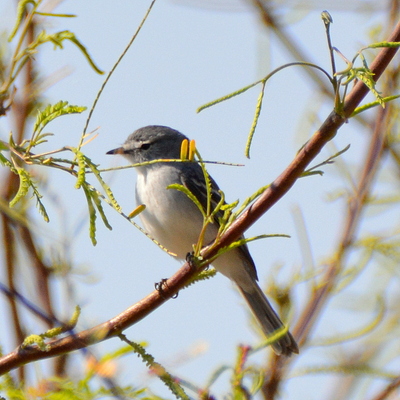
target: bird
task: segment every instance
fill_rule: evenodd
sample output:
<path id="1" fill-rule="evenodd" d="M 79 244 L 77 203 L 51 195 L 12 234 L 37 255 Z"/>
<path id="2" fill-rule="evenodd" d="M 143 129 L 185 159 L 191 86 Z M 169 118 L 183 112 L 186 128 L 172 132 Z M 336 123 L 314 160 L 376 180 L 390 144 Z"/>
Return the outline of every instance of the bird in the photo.
<path id="1" fill-rule="evenodd" d="M 174 254 L 177 259 L 185 260 L 197 242 L 203 225 L 203 216 L 195 202 L 185 193 L 168 186 L 176 183 L 187 188 L 196 198 L 202 207 L 206 208 L 207 200 L 206 181 L 203 170 L 198 162 L 151 162 L 157 160 L 180 160 L 182 142 L 188 138 L 177 130 L 161 125 L 150 125 L 138 129 L 132 133 L 121 147 L 109 151 L 106 153 L 123 155 L 131 164 L 139 164 L 135 169 L 137 173 L 135 196 L 137 205 L 145 204 L 145 208 L 139 215 L 146 231 L 160 244 Z M 243 244 L 222 254 L 212 262 L 212 267 L 233 281 L 254 315 L 267 338 L 281 331 L 281 335 L 270 345 L 276 354 L 287 356 L 300 352 L 293 336 L 286 328 L 257 282 L 258 278 L 255 264 L 251 256 L 247 245 Z M 219 224 L 218 213 L 214 222 L 207 227 L 203 243 L 210 244 L 215 240 L 218 230 Z M 221 198 L 218 185 L 210 175 L 211 189 L 211 204 L 214 208 Z"/>

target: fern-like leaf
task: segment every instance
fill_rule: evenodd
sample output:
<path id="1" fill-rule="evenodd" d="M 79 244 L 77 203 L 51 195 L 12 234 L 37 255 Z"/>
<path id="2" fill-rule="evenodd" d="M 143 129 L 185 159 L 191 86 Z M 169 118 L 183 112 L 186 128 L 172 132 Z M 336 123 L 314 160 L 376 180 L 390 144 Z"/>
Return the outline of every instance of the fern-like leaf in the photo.
<path id="1" fill-rule="evenodd" d="M 17 10 L 16 21 L 14 26 L 9 36 L 8 40 L 11 41 L 15 36 L 21 24 L 26 10 L 26 6 L 29 4 L 33 4 L 36 8 L 37 4 L 34 0 L 20 0 L 17 6 Z"/>
<path id="2" fill-rule="evenodd" d="M 13 172 L 17 172 L 16 171 L 11 162 L 0 152 L 0 164 L 9 168 L 13 170 Z"/>
<path id="3" fill-rule="evenodd" d="M 358 114 L 376 106 L 381 105 L 381 101 L 382 102 L 386 103 L 394 100 L 399 98 L 400 96 L 400 95 L 392 95 L 394 96 L 389 96 L 381 98 L 380 101 L 375 101 L 368 103 L 356 108 L 351 115 L 351 117 L 353 117 Z"/>
<path id="4" fill-rule="evenodd" d="M 167 189 L 173 189 L 178 190 L 185 194 L 187 196 L 188 196 L 191 201 L 198 207 L 202 214 L 205 219 L 206 215 L 205 212 L 202 206 L 194 194 L 186 187 L 182 185 L 178 184 L 172 184 L 168 186 L 167 185 Z"/>
<path id="5" fill-rule="evenodd" d="M 210 263 L 218 257 L 226 252 L 246 244 L 253 241 L 266 238 L 277 237 L 290 238 L 290 236 L 285 234 L 262 234 L 264 235 L 260 235 L 249 238 L 242 238 L 238 240 L 219 250 L 215 256 L 210 259 L 206 260 L 205 260 L 208 264 Z"/>
<path id="6" fill-rule="evenodd" d="M 217 273 L 217 271 L 213 268 L 208 269 L 204 270 L 192 278 L 184 287 L 186 288 L 199 281 L 202 281 L 210 279 L 214 277 Z"/>
<path id="7" fill-rule="evenodd" d="M 257 191 L 247 198 L 246 198 L 242 204 L 236 212 L 231 214 L 230 219 L 229 217 L 228 225 L 232 223 L 252 202 L 262 194 L 264 193 L 266 189 L 271 185 L 269 184 L 267 185 L 262 187 L 257 190 Z"/>
<path id="8" fill-rule="evenodd" d="M 327 159 L 320 163 L 310 168 L 302 173 L 301 176 L 302 177 L 319 174 L 319 175 L 323 175 L 323 171 L 318 170 L 320 167 L 334 163 L 334 159 L 340 156 L 346 152 L 350 148 L 350 144 L 344 148 Z"/>
<path id="9" fill-rule="evenodd" d="M 58 117 L 64 115 L 77 113 L 81 113 L 86 110 L 86 107 L 79 106 L 73 105 L 69 105 L 67 101 L 60 101 L 53 105 L 48 105 L 43 111 L 39 111 L 37 115 L 33 130 L 35 134 L 39 134 L 47 124 Z"/>
<path id="10" fill-rule="evenodd" d="M 76 156 L 76 160 L 78 164 L 77 180 L 74 188 L 78 189 L 82 187 L 85 183 L 86 173 L 86 159 L 83 153 L 79 151 L 75 151 Z"/>
<path id="11" fill-rule="evenodd" d="M 41 196 L 35 183 L 32 179 L 28 171 L 22 168 L 16 168 L 11 166 L 12 171 L 19 175 L 20 182 L 19 184 L 19 188 L 16 195 L 14 197 L 9 203 L 10 208 L 14 207 L 22 198 L 26 196 L 30 187 L 33 192 L 33 196 L 35 196 L 37 201 L 37 205 L 39 212 L 44 218 L 45 222 L 49 222 L 49 217 L 45 208 L 41 200 L 42 196 Z"/>
<path id="12" fill-rule="evenodd" d="M 41 196 L 35 184 L 31 181 L 31 185 L 33 192 L 34 196 L 36 197 L 37 205 L 39 212 L 43 217 L 45 221 L 45 222 L 49 222 L 49 217 L 45 208 L 42 202 L 41 203 L 42 194 Z"/>
<path id="13" fill-rule="evenodd" d="M 101 176 L 101 175 L 96 165 L 87 157 L 85 157 L 87 165 L 98 180 L 107 196 L 111 204 L 114 208 L 116 210 L 119 212 L 123 211 L 122 210 L 121 206 L 120 206 L 115 198 L 113 193 L 109 186 L 107 185 Z"/>
<path id="14" fill-rule="evenodd" d="M 99 194 L 95 189 L 91 190 L 91 195 L 94 203 L 98 211 L 105 226 L 110 230 L 112 230 L 112 228 L 108 221 L 101 203 L 101 200 Z"/>
<path id="15" fill-rule="evenodd" d="M 9 204 L 10 208 L 14 207 L 21 199 L 27 195 L 29 188 L 31 185 L 31 179 L 30 175 L 25 169 L 21 168 L 16 168 L 16 171 L 19 176 L 19 187 L 17 192 L 13 199 L 11 200 Z"/>
<path id="16" fill-rule="evenodd" d="M 356 77 L 364 83 L 375 97 L 379 104 L 383 107 L 385 106 L 385 101 L 384 103 L 383 98 L 381 95 L 376 89 L 376 85 L 372 72 L 368 69 L 359 69 L 358 71 L 357 69 Z"/>
<path id="17" fill-rule="evenodd" d="M 159 378 L 168 388 L 175 396 L 177 399 L 186 400 L 190 400 L 189 396 L 185 393 L 184 389 L 180 386 L 176 380 L 162 365 L 155 361 L 154 357 L 150 354 L 146 352 L 145 348 L 139 344 L 128 340 L 125 336 L 121 334 L 120 338 L 131 346 L 134 351 L 145 363 L 147 367 L 151 369 L 154 374 L 159 377 Z"/>
<path id="18" fill-rule="evenodd" d="M 232 214 L 233 209 L 237 207 L 239 200 L 236 200 L 235 202 L 228 204 L 223 204 L 221 207 L 222 215 L 219 219 L 219 223 L 220 227 L 219 230 L 219 234 L 222 234 L 225 230 Z"/>
<path id="19" fill-rule="evenodd" d="M 82 184 L 82 187 L 86 197 L 88 207 L 89 215 L 89 235 L 93 245 L 95 246 L 97 244 L 96 235 L 96 210 L 93 204 L 93 199 L 91 193 L 86 184 Z"/>
<path id="20" fill-rule="evenodd" d="M 266 81 L 263 81 L 262 84 L 261 91 L 258 98 L 256 106 L 255 115 L 254 115 L 252 123 L 245 148 L 245 156 L 250 159 L 250 149 L 254 134 L 257 126 L 261 111 L 265 90 Z"/>
<path id="21" fill-rule="evenodd" d="M 43 31 L 37 36 L 35 41 L 29 46 L 28 51 L 36 48 L 42 44 L 48 42 L 53 43 L 56 48 L 63 49 L 63 43 L 66 39 L 76 45 L 83 54 L 93 69 L 99 74 L 103 74 L 104 72 L 98 68 L 92 59 L 88 52 L 86 48 L 77 38 L 74 33 L 67 30 L 63 31 L 57 32 L 56 33 L 48 34 L 44 31 Z"/>

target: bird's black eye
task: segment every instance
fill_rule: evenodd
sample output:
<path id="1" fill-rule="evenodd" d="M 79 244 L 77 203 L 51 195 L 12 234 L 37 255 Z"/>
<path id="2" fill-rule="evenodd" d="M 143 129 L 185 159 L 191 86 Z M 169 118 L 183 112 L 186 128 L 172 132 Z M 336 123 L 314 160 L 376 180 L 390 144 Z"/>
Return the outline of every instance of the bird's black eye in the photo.
<path id="1" fill-rule="evenodd" d="M 145 150 L 149 149 L 151 144 L 149 143 L 144 143 L 141 145 L 141 149 L 144 150 Z"/>

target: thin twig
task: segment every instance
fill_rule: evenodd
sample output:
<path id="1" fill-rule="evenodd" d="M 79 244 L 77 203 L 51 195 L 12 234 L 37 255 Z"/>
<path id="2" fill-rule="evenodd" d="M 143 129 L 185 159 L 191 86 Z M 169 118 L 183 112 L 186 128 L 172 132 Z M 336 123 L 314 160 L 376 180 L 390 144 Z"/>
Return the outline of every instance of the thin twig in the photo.
<path id="1" fill-rule="evenodd" d="M 78 143 L 77 149 L 80 150 L 82 146 L 92 115 L 96 107 L 98 101 L 104 89 L 112 75 L 122 60 L 125 56 L 138 35 L 149 15 L 154 4 L 156 0 L 152 0 L 142 20 L 133 36 L 124 50 L 112 68 L 101 86 L 99 91 L 95 99 L 91 108 L 82 133 L 79 144 Z"/>
<path id="2" fill-rule="evenodd" d="M 18 349 L 0 359 L 0 374 L 26 363 L 55 356 L 97 343 L 119 334 L 125 329 L 139 321 L 157 308 L 182 288 L 199 272 L 186 262 L 171 278 L 166 281 L 162 294 L 158 291 L 154 291 L 146 297 L 114 318 L 88 330 L 49 343 L 49 351 L 44 352 L 35 347 L 29 347 L 25 349 Z M 287 193 L 304 171 L 307 166 L 321 150 L 327 142 L 333 138 L 340 127 L 345 123 L 346 119 L 354 110 L 367 94 L 368 89 L 362 85 L 357 84 L 349 95 L 344 108 L 344 115 L 338 115 L 333 111 L 306 145 L 302 148 L 284 172 L 277 178 L 251 207 L 243 213 L 221 237 L 217 245 L 206 248 L 202 253 L 203 257 L 208 259 L 215 255 L 219 249 L 225 247 L 237 239 L 283 196 Z M 383 48 L 371 66 L 377 80 L 394 56 L 397 49 Z M 287 359 L 275 357 L 275 371 L 279 370 L 287 363 Z M 389 40 L 394 41 L 400 41 L 400 23 Z"/>
<path id="3" fill-rule="evenodd" d="M 371 399 L 372 400 L 385 400 L 389 398 L 389 397 L 395 390 L 400 388 L 400 376 L 395 379 L 388 385 L 376 396 Z"/>
<path id="4" fill-rule="evenodd" d="M 325 274 L 306 305 L 293 331 L 294 335 L 298 341 L 299 345 L 303 346 L 306 342 L 311 331 L 314 327 L 318 318 L 336 283 L 336 279 L 341 271 L 346 256 L 350 247 L 354 240 L 354 233 L 358 226 L 360 219 L 360 215 L 366 204 L 366 199 L 369 193 L 384 147 L 385 132 L 384 128 L 387 109 L 380 109 L 379 114 L 366 159 L 365 165 L 360 177 L 359 183 L 352 199 L 349 204 L 342 237 L 337 247 L 338 248 L 334 261 L 329 265 Z M 274 368 L 271 369 L 270 375 L 265 384 L 263 390 L 265 398 L 272 399 L 276 396 L 283 376 L 290 361 L 275 357 Z"/>

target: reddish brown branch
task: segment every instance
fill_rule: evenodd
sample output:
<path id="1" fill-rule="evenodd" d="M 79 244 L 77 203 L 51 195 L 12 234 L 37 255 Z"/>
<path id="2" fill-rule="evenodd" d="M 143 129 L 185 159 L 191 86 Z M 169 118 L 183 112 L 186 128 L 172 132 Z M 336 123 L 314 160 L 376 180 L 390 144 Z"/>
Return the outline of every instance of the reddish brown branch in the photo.
<path id="1" fill-rule="evenodd" d="M 49 270 L 41 260 L 35 245 L 31 230 L 25 226 L 20 226 L 13 220 L 3 213 L 1 219 L 6 261 L 8 287 L 12 293 L 17 291 L 17 282 L 20 278 L 16 269 L 18 264 L 17 252 L 20 244 L 24 244 L 31 261 L 33 278 L 37 283 L 37 294 L 42 306 L 50 318 L 54 317 L 49 285 Z M 33 89 L 35 76 L 34 59 L 30 58 L 26 63 L 18 78 L 18 88 L 13 96 L 9 109 L 10 116 L 13 121 L 13 138 L 16 143 L 21 143 L 26 134 L 26 129 L 32 107 L 36 100 Z M 16 297 L 8 294 L 8 298 L 13 324 L 9 326 L 14 329 L 14 338 L 17 343 L 21 343 L 26 334 L 21 323 L 20 308 L 18 307 Z M 0 195 L 8 202 L 14 197 L 18 190 L 19 184 L 19 176 L 9 170 L 5 175 Z M 30 24 L 25 39 L 26 47 L 33 42 L 35 38 L 36 25 L 34 21 Z M 24 372 L 21 368 L 20 373 L 21 382 L 24 381 Z M 50 321 L 45 320 L 50 329 Z"/>
<path id="2" fill-rule="evenodd" d="M 299 43 L 295 40 L 278 20 L 275 16 L 271 6 L 268 1 L 256 0 L 252 0 L 253 5 L 257 10 L 262 21 L 266 27 L 274 33 L 282 45 L 284 49 L 286 49 L 290 55 L 295 60 L 299 60 L 313 62 L 307 53 L 305 49 L 300 47 Z M 334 94 L 327 80 L 323 79 L 319 73 L 314 68 L 304 68 L 304 73 L 308 75 L 313 85 L 317 85 L 319 92 L 333 99 Z"/>
<path id="3" fill-rule="evenodd" d="M 343 233 L 338 245 L 337 256 L 333 262 L 329 265 L 326 273 L 321 283 L 305 308 L 294 331 L 296 336 L 302 344 L 306 341 L 312 327 L 321 310 L 322 306 L 326 300 L 328 295 L 335 284 L 335 280 L 341 269 L 346 252 L 354 240 L 354 234 L 357 228 L 360 217 L 366 203 L 366 199 L 369 194 L 381 157 L 383 151 L 385 134 L 384 128 L 385 124 L 385 117 L 387 114 L 387 109 L 380 109 L 377 121 L 371 141 L 363 171 L 362 171 L 357 189 L 349 203 Z"/>
<path id="4" fill-rule="evenodd" d="M 161 305 L 181 289 L 191 279 L 198 273 L 186 263 L 180 270 L 163 285 L 162 292 L 156 290 L 143 299 L 113 318 L 92 328 L 51 342 L 49 351 L 45 352 L 33 346 L 25 349 L 18 348 L 13 352 L 1 358 L 0 359 L 0 375 L 27 363 L 71 352 L 119 335 L 123 331 L 149 314 Z"/>
<path id="5" fill-rule="evenodd" d="M 335 136 L 337 132 L 368 92 L 368 89 L 361 83 L 357 83 L 347 98 L 342 116 L 332 112 L 320 128 L 299 152 L 291 163 L 255 203 L 238 218 L 221 238 L 216 246 L 204 250 L 202 255 L 206 258 L 212 257 L 220 249 L 233 242 L 239 237 L 282 197 L 283 197 L 325 145 L 329 141 Z M 44 352 L 35 347 L 17 350 L 0 359 L 0 374 L 29 362 L 62 354 L 88 346 L 117 335 L 125 329 L 139 321 L 164 303 L 168 297 L 176 293 L 190 281 L 196 273 L 195 269 L 191 267 L 186 263 L 177 273 L 166 282 L 162 295 L 157 291 L 155 291 L 142 300 L 112 319 L 91 329 L 56 340 L 50 343 L 49 351 Z M 391 61 L 397 49 L 383 48 L 371 66 L 377 80 Z M 274 371 L 280 371 L 287 362 L 285 358 L 276 358 Z M 400 26 L 398 25 L 389 41 L 400 41 Z M 279 382 L 279 374 L 272 378 Z"/>
<path id="6" fill-rule="evenodd" d="M 34 269 L 34 272 L 36 284 L 36 291 L 40 305 L 43 309 L 47 317 L 44 321 L 50 329 L 51 328 L 50 321 L 56 319 L 56 315 L 54 314 L 50 289 L 49 279 L 51 274 L 51 270 L 45 264 L 41 258 L 35 245 L 31 230 L 24 226 L 20 226 L 18 231 L 21 238 L 30 257 L 31 262 Z"/>
<path id="7" fill-rule="evenodd" d="M 395 379 L 388 385 L 385 388 L 385 389 L 376 396 L 371 399 L 373 400 L 384 400 L 389 398 L 389 397 L 395 390 L 400 388 L 400 376 Z"/>
<path id="8" fill-rule="evenodd" d="M 9 288 L 12 292 L 16 290 L 15 275 L 16 243 L 14 233 L 11 226 L 10 220 L 4 215 L 2 215 L 3 230 L 2 228 L 5 253 L 5 263 L 6 267 L 7 283 Z M 18 310 L 16 298 L 12 295 L 7 297 L 8 298 L 11 315 L 13 331 L 15 336 L 16 343 L 20 343 L 24 338 L 25 334 L 22 327 Z"/>
<path id="9" fill-rule="evenodd" d="M 308 303 L 305 307 L 293 331 L 293 333 L 301 347 L 306 342 L 313 327 L 329 297 L 336 283 L 336 279 L 342 269 L 347 252 L 354 240 L 354 234 L 358 226 L 361 214 L 363 210 L 373 182 L 383 152 L 386 132 L 385 132 L 387 109 L 381 108 L 378 113 L 378 116 L 373 135 L 372 135 L 364 168 L 360 177 L 359 183 L 353 197 L 349 203 L 342 237 L 339 242 L 337 254 L 333 262 L 328 266 L 327 270 L 320 283 L 313 293 Z M 272 399 L 276 396 L 284 373 L 289 361 L 282 358 L 274 357 L 273 366 L 270 371 L 270 375 L 264 384 L 263 391 L 265 398 Z"/>

